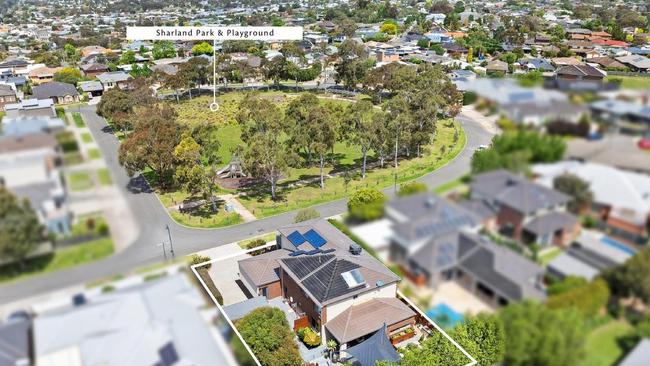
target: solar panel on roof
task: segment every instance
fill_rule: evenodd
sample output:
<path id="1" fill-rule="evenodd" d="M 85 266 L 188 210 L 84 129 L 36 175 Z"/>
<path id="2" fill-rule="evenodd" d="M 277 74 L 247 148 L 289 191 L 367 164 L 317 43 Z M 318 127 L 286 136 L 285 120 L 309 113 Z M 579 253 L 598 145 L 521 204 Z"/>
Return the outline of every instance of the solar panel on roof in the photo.
<path id="1" fill-rule="evenodd" d="M 324 245 L 327 241 L 314 230 L 310 228 L 310 230 L 306 232 L 303 236 L 314 248 L 319 248 Z"/>
<path id="2" fill-rule="evenodd" d="M 306 252 L 307 255 L 312 255 L 317 254 L 321 252 L 320 249 L 316 249 Z"/>
<path id="3" fill-rule="evenodd" d="M 305 242 L 306 240 L 304 236 L 297 231 L 295 231 L 288 235 L 287 237 L 291 243 L 295 246 L 297 246 Z"/>
<path id="4" fill-rule="evenodd" d="M 291 257 L 293 257 L 301 255 L 307 253 L 303 250 L 300 250 L 293 252 L 288 255 Z"/>

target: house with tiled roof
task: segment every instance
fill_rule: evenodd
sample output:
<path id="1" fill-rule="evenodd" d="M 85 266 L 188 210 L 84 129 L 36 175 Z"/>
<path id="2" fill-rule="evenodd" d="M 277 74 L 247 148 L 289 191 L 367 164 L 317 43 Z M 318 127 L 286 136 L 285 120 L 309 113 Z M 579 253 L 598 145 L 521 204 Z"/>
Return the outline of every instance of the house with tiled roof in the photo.
<path id="1" fill-rule="evenodd" d="M 475 206 L 459 205 L 431 193 L 422 193 L 392 200 L 387 206 L 386 213 L 392 224 L 392 234 L 390 240 L 390 260 L 398 265 L 409 279 L 417 285 L 436 288 L 445 282 L 454 281 L 493 306 L 498 306 L 528 298 L 544 300 L 545 294 L 540 282 L 544 271 L 540 266 L 510 249 L 496 244 L 487 238 L 479 235 L 479 229 L 486 226 L 486 221 L 494 220 L 494 208 L 488 204 L 476 200 L 469 203 L 482 203 Z"/>
<path id="2" fill-rule="evenodd" d="M 470 200 L 482 202 L 493 210 L 497 228 L 500 234 L 525 244 L 536 243 L 543 246 L 552 245 L 568 245 L 580 231 L 580 224 L 577 218 L 566 210 L 570 197 L 552 189 L 530 181 L 524 177 L 515 174 L 505 170 L 496 170 L 473 176 L 470 186 L 471 191 Z"/>
<path id="3" fill-rule="evenodd" d="M 4 84 L 0 84 L 0 111 L 4 110 L 4 109 L 7 104 L 11 104 L 16 103 L 17 99 L 16 92 L 10 85 Z"/>
<path id="4" fill-rule="evenodd" d="M 386 336 L 413 326 L 416 322 L 416 312 L 408 304 L 397 298 L 397 286 L 400 278 L 348 237 L 325 220 L 315 220 L 280 228 L 276 240 L 278 249 L 238 261 L 239 276 L 243 284 L 254 295 L 252 299 L 226 308 L 226 313 L 243 313 L 237 310 L 246 307 L 246 302 L 260 302 L 260 297 L 273 301 L 281 300 L 289 306 L 296 315 L 292 325 L 295 330 L 308 326 L 321 333 L 323 345 L 329 340 L 335 340 L 342 350 L 356 344 L 385 327 Z"/>
<path id="5" fill-rule="evenodd" d="M 55 104 L 68 104 L 80 101 L 79 100 L 79 94 L 74 85 L 61 82 L 48 82 L 33 87 L 32 94 L 36 99 L 52 99 Z"/>

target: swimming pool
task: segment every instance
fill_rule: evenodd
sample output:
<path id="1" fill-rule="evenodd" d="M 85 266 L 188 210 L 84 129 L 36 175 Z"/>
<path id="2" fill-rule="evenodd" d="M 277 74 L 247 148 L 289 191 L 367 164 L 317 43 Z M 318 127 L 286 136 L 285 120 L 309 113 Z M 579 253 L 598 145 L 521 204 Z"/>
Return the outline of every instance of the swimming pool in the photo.
<path id="1" fill-rule="evenodd" d="M 623 252 L 632 256 L 636 254 L 636 251 L 632 249 L 624 244 L 614 239 L 607 236 L 603 236 L 601 239 L 601 242 L 609 246 L 619 250 Z"/>
<path id="2" fill-rule="evenodd" d="M 445 304 L 444 303 L 440 303 L 428 309 L 425 313 L 429 318 L 439 325 L 444 328 L 452 328 L 463 321 L 463 315 L 457 312 Z"/>

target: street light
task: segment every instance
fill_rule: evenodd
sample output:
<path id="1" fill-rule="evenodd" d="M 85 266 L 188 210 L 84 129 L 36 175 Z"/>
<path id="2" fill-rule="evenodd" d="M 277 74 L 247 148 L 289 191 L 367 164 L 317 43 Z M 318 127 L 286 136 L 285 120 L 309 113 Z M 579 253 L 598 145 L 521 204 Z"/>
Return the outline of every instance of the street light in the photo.
<path id="1" fill-rule="evenodd" d="M 175 257 L 175 256 L 172 239 L 170 229 L 168 224 L 167 223 L 166 228 L 168 234 L 170 247 L 170 251 L 172 255 L 172 259 L 176 258 Z"/>

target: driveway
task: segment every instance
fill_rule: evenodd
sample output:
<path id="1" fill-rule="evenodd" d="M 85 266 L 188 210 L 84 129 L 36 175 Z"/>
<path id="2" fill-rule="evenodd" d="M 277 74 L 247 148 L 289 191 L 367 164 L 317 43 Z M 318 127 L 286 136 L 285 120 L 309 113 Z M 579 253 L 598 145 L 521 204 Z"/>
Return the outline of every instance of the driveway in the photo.
<path id="1" fill-rule="evenodd" d="M 650 173 L 650 154 L 637 146 L 637 142 L 639 138 L 620 134 L 611 134 L 605 136 L 603 139 L 594 141 L 578 138 L 573 139 L 568 142 L 565 158 L 576 159 L 613 166 L 623 169 Z"/>
<path id="2" fill-rule="evenodd" d="M 180 256 L 242 240 L 254 236 L 275 231 L 279 227 L 293 223 L 295 212 L 290 212 L 229 227 L 214 229 L 200 229 L 184 227 L 172 220 L 144 178 L 139 175 L 130 178 L 118 160 L 119 142 L 103 119 L 95 113 L 95 106 L 84 106 L 79 109 L 103 156 L 114 181 L 126 201 L 135 225 L 138 229 L 138 234 L 134 242 L 122 251 L 108 258 L 68 269 L 11 283 L 0 285 L 0 303 L 5 303 L 115 275 L 126 273 L 134 268 L 164 261 L 159 243 L 170 241 L 165 226 L 169 226 L 175 255 Z M 431 187 L 459 178 L 469 171 L 471 157 L 475 149 L 480 145 L 489 143 L 493 134 L 485 129 L 482 124 L 463 113 L 456 118 L 461 122 L 467 137 L 467 143 L 463 151 L 447 165 L 419 179 Z M 324 217 L 334 216 L 347 210 L 345 198 L 312 207 Z M 393 195 L 393 187 L 385 190 L 389 195 Z"/>

